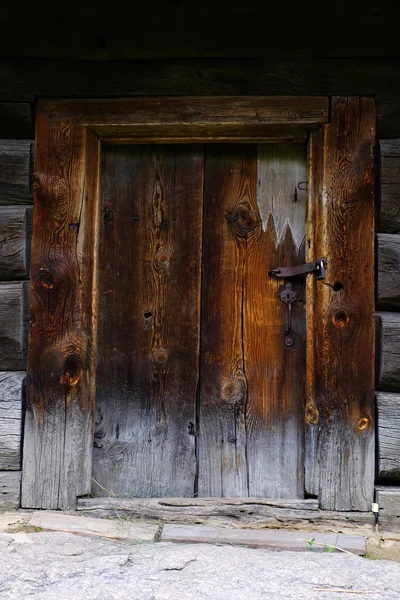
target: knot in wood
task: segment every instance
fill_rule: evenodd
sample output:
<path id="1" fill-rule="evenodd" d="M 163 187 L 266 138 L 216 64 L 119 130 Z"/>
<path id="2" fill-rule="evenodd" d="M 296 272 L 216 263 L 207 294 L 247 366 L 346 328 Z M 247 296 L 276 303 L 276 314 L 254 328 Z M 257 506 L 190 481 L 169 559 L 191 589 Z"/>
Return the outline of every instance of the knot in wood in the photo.
<path id="1" fill-rule="evenodd" d="M 80 356 L 76 353 L 71 353 L 66 359 L 64 363 L 64 367 L 62 377 L 61 375 L 60 383 L 70 390 L 77 386 L 77 385 L 81 379 L 83 370 Z"/>
<path id="2" fill-rule="evenodd" d="M 369 420 L 367 417 L 363 417 L 358 420 L 357 425 L 356 427 L 358 431 L 363 431 L 368 428 L 369 424 Z"/>
<path id="3" fill-rule="evenodd" d="M 314 425 L 318 423 L 319 419 L 319 412 L 317 408 L 314 404 L 310 403 L 308 403 L 306 407 L 306 422 Z"/>
<path id="4" fill-rule="evenodd" d="M 333 317 L 333 324 L 337 327 L 344 327 L 349 321 L 349 316 L 346 310 L 342 309 L 338 309 L 335 313 Z"/>
<path id="5" fill-rule="evenodd" d="M 221 400 L 228 404 L 233 405 L 241 404 L 244 398 L 245 394 L 245 384 L 243 380 L 237 379 L 233 379 L 223 385 L 221 392 Z"/>
<path id="6" fill-rule="evenodd" d="M 47 289 L 53 289 L 55 281 L 55 277 L 54 276 L 48 268 L 40 268 L 39 275 L 38 273 L 38 278 L 42 287 L 46 288 Z"/>
<path id="7" fill-rule="evenodd" d="M 169 351 L 164 347 L 161 346 L 153 350 L 152 355 L 152 360 L 154 365 L 163 367 L 167 364 L 169 357 Z"/>
<path id="8" fill-rule="evenodd" d="M 169 264 L 171 257 L 171 253 L 169 249 L 164 247 L 159 249 L 158 250 L 154 257 L 154 267 L 156 271 L 160 271 L 166 269 Z"/>
<path id="9" fill-rule="evenodd" d="M 259 215 L 252 209 L 248 203 L 244 203 L 237 206 L 226 218 L 229 225 L 232 229 L 235 236 L 240 238 L 245 237 L 256 228 L 261 221 Z"/>

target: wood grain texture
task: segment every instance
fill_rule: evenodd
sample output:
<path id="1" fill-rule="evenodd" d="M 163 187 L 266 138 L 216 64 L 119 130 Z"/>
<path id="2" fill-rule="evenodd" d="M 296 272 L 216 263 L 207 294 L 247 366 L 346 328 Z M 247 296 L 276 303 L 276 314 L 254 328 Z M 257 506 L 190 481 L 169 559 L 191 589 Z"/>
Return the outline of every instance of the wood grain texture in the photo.
<path id="1" fill-rule="evenodd" d="M 268 276 L 268 271 L 278 266 L 290 266 L 304 262 L 303 241 L 305 234 L 306 193 L 297 187 L 306 180 L 306 162 L 305 147 L 301 145 L 258 146 L 258 181 L 256 217 L 257 227 L 247 239 L 243 280 L 244 342 L 245 371 L 248 385 L 246 412 L 246 449 L 249 477 L 249 496 L 281 498 L 302 498 L 304 494 L 304 407 L 305 385 L 305 331 L 304 284 L 300 278 L 292 282 L 298 298 L 292 307 L 294 345 L 285 347 L 286 306 L 279 298 L 279 291 L 284 281 Z"/>
<path id="2" fill-rule="evenodd" d="M 200 498 L 196 499 L 182 498 L 139 499 L 109 498 L 79 498 L 77 504 L 77 510 L 84 513 L 99 517 L 115 516 L 116 513 L 127 518 L 140 519 L 155 519 L 163 522 L 174 523 L 185 523 L 194 524 L 199 523 L 239 527 L 256 527 L 301 528 L 305 526 L 314 528 L 323 527 L 333 527 L 337 529 L 359 525 L 372 525 L 374 517 L 371 512 L 332 512 L 319 509 L 317 500 L 278 500 L 247 498 Z"/>
<path id="3" fill-rule="evenodd" d="M 0 470 L 19 470 L 21 467 L 21 441 L 22 419 L 22 405 L 24 390 L 25 376 L 25 372 L 0 372 Z"/>
<path id="4" fill-rule="evenodd" d="M 100 254 L 100 312 L 97 403 L 93 474 L 95 495 L 105 495 L 95 482 L 116 493 L 140 497 L 181 495 L 192 496 L 194 492 L 196 469 L 195 443 L 196 403 L 199 361 L 200 291 L 203 177 L 203 146 L 127 146 L 106 148 L 104 152 L 103 175 L 103 212 Z"/>
<path id="5" fill-rule="evenodd" d="M 378 479 L 400 480 L 400 394 L 379 392 L 376 394 L 377 406 L 377 419 L 378 427 L 377 431 L 378 439 Z"/>
<path id="6" fill-rule="evenodd" d="M 17 509 L 20 507 L 21 489 L 21 471 L 0 471 L 0 509 Z"/>
<path id="7" fill-rule="evenodd" d="M 386 531 L 400 532 L 400 488 L 391 486 L 392 487 L 386 487 L 380 486 L 376 488 L 376 501 L 379 505 L 379 520 L 381 525 L 382 533 Z"/>
<path id="8" fill-rule="evenodd" d="M 400 235 L 392 234 L 381 234 L 377 234 L 377 308 L 383 310 L 400 310 Z"/>
<path id="9" fill-rule="evenodd" d="M 396 392 L 400 390 L 400 314 L 391 312 L 379 312 L 377 315 L 378 328 L 377 335 L 377 386 L 379 390 Z"/>
<path id="10" fill-rule="evenodd" d="M 27 346 L 29 323 L 29 282 L 16 282 L 14 283 L 0 283 L 0 370 L 22 370 L 26 368 Z"/>
<path id="11" fill-rule="evenodd" d="M 307 349 L 307 426 L 318 429 L 317 456 L 319 467 L 319 500 L 321 508 L 332 510 L 370 510 L 373 494 L 374 472 L 374 247 L 373 156 L 375 113 L 373 99 L 334 97 L 332 104 L 331 123 L 312 136 L 310 144 L 309 205 L 306 250 L 308 261 L 326 255 L 329 263 L 325 282 L 309 277 L 307 287 L 307 324 L 310 340 Z"/>
<path id="12" fill-rule="evenodd" d="M 380 154 L 380 193 L 379 214 L 378 231 L 390 233 L 395 233 L 400 231 L 400 140 L 380 140 L 379 144 Z"/>
<path id="13" fill-rule="evenodd" d="M 257 146 L 206 146 L 205 169 L 203 259 L 202 317 L 199 411 L 198 454 L 199 458 L 198 496 L 248 496 L 248 478 L 246 452 L 246 427 L 247 381 L 244 364 L 243 311 L 244 264 L 247 257 L 248 241 L 258 230 L 260 218 L 257 206 L 256 188 L 257 174 Z"/>
<path id="14" fill-rule="evenodd" d="M 31 105 L 26 102 L 0 102 L 0 139 L 10 138 L 15 139 L 29 139 L 33 137 L 32 114 Z"/>
<path id="15" fill-rule="evenodd" d="M 12 206 L 10 207 L 0 207 L 0 280 L 4 281 L 9 280 L 25 279 L 29 277 L 30 257 L 32 225 L 33 208 L 28 206 Z"/>
<path id="16" fill-rule="evenodd" d="M 99 161 L 99 143 L 91 134 L 71 121 L 49 122 L 44 114 L 40 113 L 37 119 L 37 149 L 35 165 L 35 210 L 33 227 L 31 297 L 32 324 L 30 332 L 23 462 L 22 504 L 28 508 L 72 508 L 75 504 L 76 496 L 90 492 L 93 412 L 95 374 L 96 304 L 94 298 L 96 290 L 96 269 L 95 256 L 97 240 L 98 205 L 97 196 Z"/>
<path id="17" fill-rule="evenodd" d="M 0 204 L 26 203 L 32 198 L 31 175 L 33 144 L 30 140 L 0 140 Z"/>

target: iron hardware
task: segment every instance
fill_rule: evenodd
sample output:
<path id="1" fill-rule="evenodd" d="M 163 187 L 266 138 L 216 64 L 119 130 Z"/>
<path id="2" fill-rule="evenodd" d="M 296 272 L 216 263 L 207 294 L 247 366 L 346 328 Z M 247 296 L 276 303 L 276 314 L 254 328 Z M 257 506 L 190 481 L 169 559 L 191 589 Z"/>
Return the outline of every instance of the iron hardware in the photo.
<path id="1" fill-rule="evenodd" d="M 279 296 L 280 300 L 286 304 L 287 308 L 287 314 L 284 327 L 284 331 L 285 335 L 284 342 L 287 347 L 291 347 L 294 343 L 294 337 L 292 333 L 292 304 L 297 300 L 297 295 L 290 282 L 288 282 L 279 288 Z"/>
<path id="2" fill-rule="evenodd" d="M 315 261 L 303 264 L 290 267 L 277 267 L 269 271 L 269 276 L 274 276 L 278 278 L 285 278 L 298 276 L 305 275 L 309 273 L 316 273 L 316 280 L 323 280 L 325 277 L 325 270 L 327 269 L 328 263 L 327 258 L 322 258 Z"/>

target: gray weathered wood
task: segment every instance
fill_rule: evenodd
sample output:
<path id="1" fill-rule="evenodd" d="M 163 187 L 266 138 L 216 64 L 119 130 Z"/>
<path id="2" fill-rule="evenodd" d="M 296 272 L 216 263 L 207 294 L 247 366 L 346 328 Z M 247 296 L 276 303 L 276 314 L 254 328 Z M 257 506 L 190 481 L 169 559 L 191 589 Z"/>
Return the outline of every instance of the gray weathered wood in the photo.
<path id="1" fill-rule="evenodd" d="M 378 434 L 378 478 L 400 479 L 400 394 L 379 392 L 376 394 L 377 402 Z"/>
<path id="2" fill-rule="evenodd" d="M 376 314 L 378 327 L 377 336 L 377 385 L 379 390 L 386 391 L 400 391 L 400 313 L 388 312 L 380 312 Z"/>
<path id="3" fill-rule="evenodd" d="M 380 140 L 380 181 L 381 179 L 378 231 L 391 233 L 400 231 L 400 140 Z"/>
<path id="4" fill-rule="evenodd" d="M 400 234 L 386 234 L 382 233 L 377 235 L 377 308 L 387 310 L 400 310 Z M 399 196 L 399 207 L 400 205 L 400 194 Z M 399 160 L 399 169 L 400 167 L 400 158 Z"/>
<path id="5" fill-rule="evenodd" d="M 30 140 L 0 140 L 0 204 L 4 204 L 25 203 L 32 198 L 31 178 L 32 164 L 33 142 Z"/>
<path id="6" fill-rule="evenodd" d="M 31 104 L 24 102 L 0 102 L 0 138 L 25 139 L 31 138 L 33 134 L 32 127 L 32 115 Z"/>
<path id="7" fill-rule="evenodd" d="M 7 207 L 0 207 L 0 281 L 24 279 L 29 278 L 30 249 L 31 241 L 33 208 L 29 206 L 9 206 Z"/>
<path id="8" fill-rule="evenodd" d="M 16 282 L 14 283 L 0 283 L 0 370 L 22 370 L 26 367 L 27 345 L 27 338 L 29 323 L 29 282 Z"/>
<path id="9" fill-rule="evenodd" d="M 24 389 L 25 372 L 0 372 L 0 470 L 19 470 L 21 467 L 21 438 L 22 416 L 22 400 Z"/>
<path id="10" fill-rule="evenodd" d="M 382 487 L 380 486 L 376 488 L 376 493 L 375 497 L 379 507 L 379 520 L 383 531 L 388 530 L 395 532 L 400 532 L 400 487 Z"/>
<path id="11" fill-rule="evenodd" d="M 109 497 L 107 498 L 79 498 L 77 504 L 77 510 L 85 513 L 103 517 L 108 516 L 120 516 L 137 519 L 155 519 L 171 523 L 186 523 L 190 524 L 201 523 L 232 525 L 259 524 L 270 526 L 289 527 L 305 525 L 321 525 L 338 527 L 373 524 L 373 514 L 366 512 L 334 512 L 319 510 L 317 500 L 274 500 L 255 498 L 196 498 L 129 499 Z"/>
<path id="12" fill-rule="evenodd" d="M 16 509 L 20 507 L 21 471 L 0 471 L 0 509 L 10 509 L 8 508 Z"/>

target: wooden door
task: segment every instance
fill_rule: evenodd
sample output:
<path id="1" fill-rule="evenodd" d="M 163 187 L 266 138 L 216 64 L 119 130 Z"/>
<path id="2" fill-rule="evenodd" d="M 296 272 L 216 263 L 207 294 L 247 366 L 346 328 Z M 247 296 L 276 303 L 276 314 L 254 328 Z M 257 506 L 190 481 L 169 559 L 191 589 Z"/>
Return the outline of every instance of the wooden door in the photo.
<path id="1" fill-rule="evenodd" d="M 303 280 L 294 282 L 298 298 L 293 306 L 293 346 L 285 345 L 284 323 L 286 307 L 277 295 L 283 282 L 270 277 L 267 271 L 279 265 L 292 265 L 304 260 L 306 201 L 306 144 L 218 144 L 204 145 L 105 146 L 102 169 L 102 222 L 100 235 L 99 322 L 96 412 L 93 470 L 93 492 L 99 496 L 108 492 L 136 497 L 179 496 L 302 498 L 304 492 L 305 323 Z"/>

